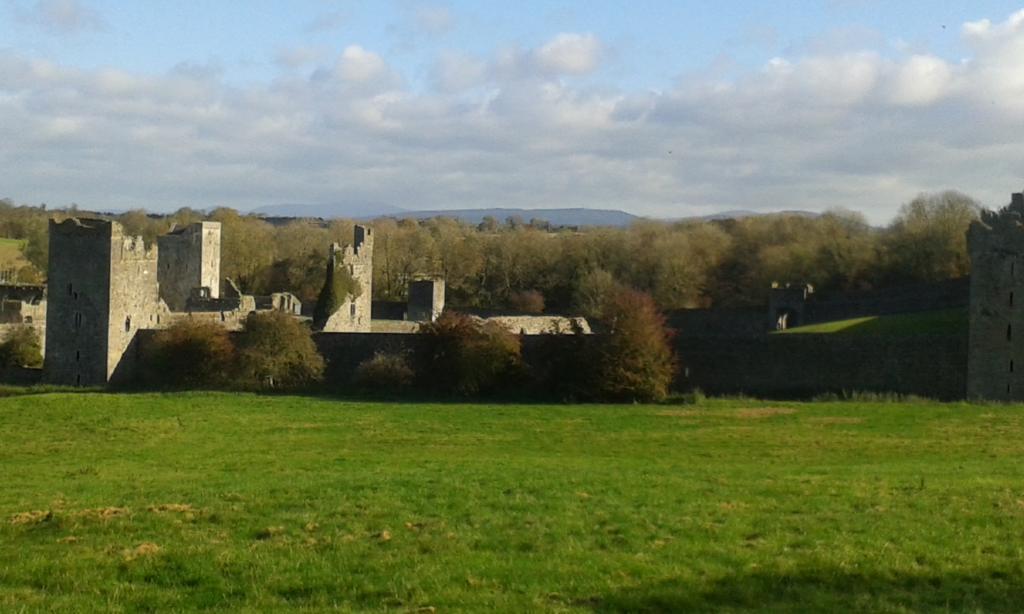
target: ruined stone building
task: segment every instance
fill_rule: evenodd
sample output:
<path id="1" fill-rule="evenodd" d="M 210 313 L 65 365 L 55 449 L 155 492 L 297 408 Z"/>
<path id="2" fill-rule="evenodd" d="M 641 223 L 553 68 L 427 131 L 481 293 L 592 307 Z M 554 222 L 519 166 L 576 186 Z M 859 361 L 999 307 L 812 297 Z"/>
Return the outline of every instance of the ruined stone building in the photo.
<path id="1" fill-rule="evenodd" d="M 997 212 L 984 211 L 980 220 L 972 223 L 968 232 L 968 245 L 972 266 L 970 283 L 967 382 L 967 397 L 1009 401 L 1024 401 L 1024 380 L 1021 361 L 1024 357 L 1024 307 L 1021 303 L 1024 273 L 1024 193 L 1012 194 L 1010 205 Z"/>
<path id="2" fill-rule="evenodd" d="M 411 281 L 408 288 L 408 296 L 407 319 L 414 321 L 426 321 L 431 322 L 436 320 L 444 310 L 445 302 L 445 282 L 443 278 L 433 277 Z"/>
<path id="3" fill-rule="evenodd" d="M 345 293 L 335 311 L 331 313 L 325 322 L 317 324 L 322 332 L 371 332 L 372 275 L 373 271 L 373 234 L 372 229 L 357 224 L 354 229 L 354 244 L 343 247 L 336 243 L 331 245 L 328 252 L 328 266 L 332 268 L 338 277 L 347 279 L 349 283 L 345 284 Z"/>
<path id="4" fill-rule="evenodd" d="M 44 285 L 10 283 L 2 283 L 0 287 L 0 339 L 4 339 L 17 327 L 28 326 L 34 329 L 39 337 L 41 343 L 45 343 L 46 323 L 46 289 Z"/>
<path id="5" fill-rule="evenodd" d="M 178 229 L 174 229 L 168 234 L 158 237 L 158 244 L 160 263 L 158 274 L 160 296 L 172 311 L 185 311 L 188 301 L 195 293 L 202 298 L 217 299 L 220 295 L 220 266 L 221 226 L 219 222 L 201 222 Z"/>
<path id="6" fill-rule="evenodd" d="M 265 296 L 244 295 L 232 280 L 220 277 L 221 223 L 203 222 L 172 230 L 148 247 L 140 237 L 126 235 L 119 223 L 104 219 L 71 219 L 49 222 L 50 257 L 45 301 L 41 288 L 0 296 L 0 326 L 32 324 L 38 327 L 44 343 L 44 378 L 51 383 L 79 386 L 98 386 L 134 378 L 138 331 L 165 328 L 183 317 L 215 323 L 229 330 L 239 330 L 250 313 L 273 309 L 301 318 L 302 304 L 292 293 L 280 292 Z M 431 277 L 411 281 L 408 300 L 400 321 L 372 321 L 373 239 L 372 228 L 356 225 L 352 245 L 331 244 L 328 251 L 328 278 L 340 282 L 336 308 L 315 328 L 322 333 L 417 332 L 419 322 L 436 320 L 445 308 L 445 280 Z M 590 330 L 585 320 L 548 315 L 507 315 L 485 316 L 520 334 L 544 334 Z"/>
<path id="7" fill-rule="evenodd" d="M 164 328 L 180 318 L 205 319 L 233 330 L 240 328 L 247 314 L 266 309 L 275 309 L 298 315 L 302 304 L 288 292 L 261 297 L 242 294 L 231 280 L 224 280 L 225 292 L 221 292 L 220 265 L 221 225 L 217 222 L 200 222 L 158 238 L 157 245 L 146 246 L 141 237 L 125 235 L 120 223 L 105 220 L 72 218 L 61 222 L 51 220 L 49 228 L 49 261 L 47 290 L 44 376 L 47 381 L 63 385 L 94 386 L 131 378 L 134 361 L 125 359 L 139 330 Z"/>

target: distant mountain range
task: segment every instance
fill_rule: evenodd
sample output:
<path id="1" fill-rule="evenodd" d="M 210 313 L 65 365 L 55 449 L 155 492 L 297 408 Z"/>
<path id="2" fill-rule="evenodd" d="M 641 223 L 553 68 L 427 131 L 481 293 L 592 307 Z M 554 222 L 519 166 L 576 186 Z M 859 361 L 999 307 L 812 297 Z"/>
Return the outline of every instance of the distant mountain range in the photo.
<path id="1" fill-rule="evenodd" d="M 619 210 L 578 208 L 527 209 L 521 208 L 460 209 L 438 210 L 407 210 L 379 203 L 341 203 L 335 204 L 284 204 L 267 206 L 254 209 L 251 213 L 271 218 L 319 218 L 323 219 L 342 218 L 360 220 L 368 220 L 381 217 L 392 217 L 422 219 L 437 217 L 449 217 L 471 224 L 479 224 L 486 217 L 491 217 L 500 223 L 508 219 L 517 217 L 527 224 L 532 219 L 544 220 L 554 226 L 600 226 L 625 227 L 645 218 Z M 738 219 L 767 214 L 746 210 L 737 210 L 702 216 L 673 218 L 669 221 Z M 815 217 L 816 213 L 801 211 L 784 211 L 775 213 Z"/>

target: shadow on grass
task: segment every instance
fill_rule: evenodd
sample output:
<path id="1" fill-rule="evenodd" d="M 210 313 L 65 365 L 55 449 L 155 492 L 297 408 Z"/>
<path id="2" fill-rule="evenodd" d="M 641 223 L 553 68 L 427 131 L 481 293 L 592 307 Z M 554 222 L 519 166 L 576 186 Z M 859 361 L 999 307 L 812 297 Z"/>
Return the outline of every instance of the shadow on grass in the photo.
<path id="1" fill-rule="evenodd" d="M 697 587 L 685 583 L 668 581 L 577 603 L 598 612 L 674 612 L 728 610 L 777 611 L 914 611 L 934 610 L 951 611 L 1019 611 L 1024 601 L 1024 578 L 1018 570 L 985 569 L 973 573 L 858 573 L 832 568 L 785 573 L 753 572 L 728 576 Z"/>

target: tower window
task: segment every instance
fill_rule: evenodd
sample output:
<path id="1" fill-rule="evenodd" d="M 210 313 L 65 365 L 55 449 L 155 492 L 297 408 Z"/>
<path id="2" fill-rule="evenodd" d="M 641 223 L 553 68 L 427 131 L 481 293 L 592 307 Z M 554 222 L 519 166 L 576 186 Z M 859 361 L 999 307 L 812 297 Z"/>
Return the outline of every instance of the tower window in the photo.
<path id="1" fill-rule="evenodd" d="M 356 308 L 357 310 L 355 303 L 350 304 L 350 315 L 353 319 L 356 315 Z"/>
<path id="2" fill-rule="evenodd" d="M 80 350 L 76 350 L 75 358 L 76 362 L 79 362 L 80 360 Z"/>
<path id="3" fill-rule="evenodd" d="M 127 315 L 125 322 L 125 332 L 129 332 L 131 328 L 131 317 Z"/>

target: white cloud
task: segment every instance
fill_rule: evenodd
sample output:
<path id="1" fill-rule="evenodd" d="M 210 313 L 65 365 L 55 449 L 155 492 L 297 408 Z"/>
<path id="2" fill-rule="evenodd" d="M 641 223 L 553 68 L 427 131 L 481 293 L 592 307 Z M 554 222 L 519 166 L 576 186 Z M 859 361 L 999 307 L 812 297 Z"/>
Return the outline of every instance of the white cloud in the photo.
<path id="1" fill-rule="evenodd" d="M 892 101 L 896 104 L 911 106 L 921 106 L 931 104 L 943 98 L 950 90 L 954 76 L 954 70 L 948 63 L 938 57 L 925 55 L 914 55 L 898 67 L 895 75 L 892 93 Z"/>
<path id="2" fill-rule="evenodd" d="M 537 63 L 540 67 L 552 73 L 569 74 L 584 74 L 593 71 L 598 65 L 602 51 L 602 45 L 598 38 L 592 34 L 561 33 L 535 51 L 534 56 Z"/>
<path id="3" fill-rule="evenodd" d="M 324 55 L 323 49 L 317 47 L 307 46 L 298 46 L 279 49 L 275 58 L 275 63 L 284 68 L 291 69 L 300 68 L 319 61 Z"/>
<path id="4" fill-rule="evenodd" d="M 481 85 L 487 78 L 487 63 L 467 54 L 448 51 L 440 54 L 431 71 L 431 79 L 435 88 L 444 92 L 458 92 Z"/>
<path id="5" fill-rule="evenodd" d="M 356 83 L 364 83 L 381 80 L 389 76 L 390 70 L 387 64 L 381 56 L 358 45 L 350 45 L 344 49 L 337 63 L 337 73 L 343 80 Z"/>
<path id="6" fill-rule="evenodd" d="M 348 22 L 349 18 L 348 14 L 342 11 L 330 11 L 319 15 L 305 25 L 304 31 L 311 34 L 331 31 L 336 30 Z"/>
<path id="7" fill-rule="evenodd" d="M 36 26 L 55 34 L 72 34 L 87 30 L 93 30 L 102 28 L 104 23 L 98 12 L 78 0 L 38 0 L 28 5 L 15 3 L 14 7 L 16 19 L 22 23 Z"/>
<path id="8" fill-rule="evenodd" d="M 420 6 L 415 11 L 414 17 L 415 23 L 418 29 L 429 34 L 441 34 L 449 31 L 455 27 L 455 18 L 450 9 L 444 6 Z"/>
<path id="9" fill-rule="evenodd" d="M 0 186 L 15 200 L 104 207 L 251 206 L 280 202 L 369 200 L 413 208 L 492 206 L 582 206 L 622 208 L 648 214 L 683 216 L 729 209 L 824 209 L 837 206 L 863 211 L 880 223 L 919 191 L 957 187 L 995 206 L 1020 185 L 1024 145 L 1018 135 L 1024 112 L 1024 26 L 1015 15 L 1002 21 L 963 27 L 971 58 L 955 63 L 920 50 L 892 57 L 892 49 L 803 53 L 774 58 L 758 70 L 727 79 L 704 76 L 686 80 L 666 91 L 621 91 L 561 77 L 599 69 L 601 45 L 580 34 L 558 36 L 535 49 L 507 48 L 485 58 L 450 52 L 441 55 L 431 74 L 434 89 L 410 90 L 381 55 L 354 44 L 310 80 L 285 70 L 270 84 L 227 85 L 217 66 L 184 65 L 166 75 L 146 75 L 113 69 L 81 70 L 0 51 Z"/>

